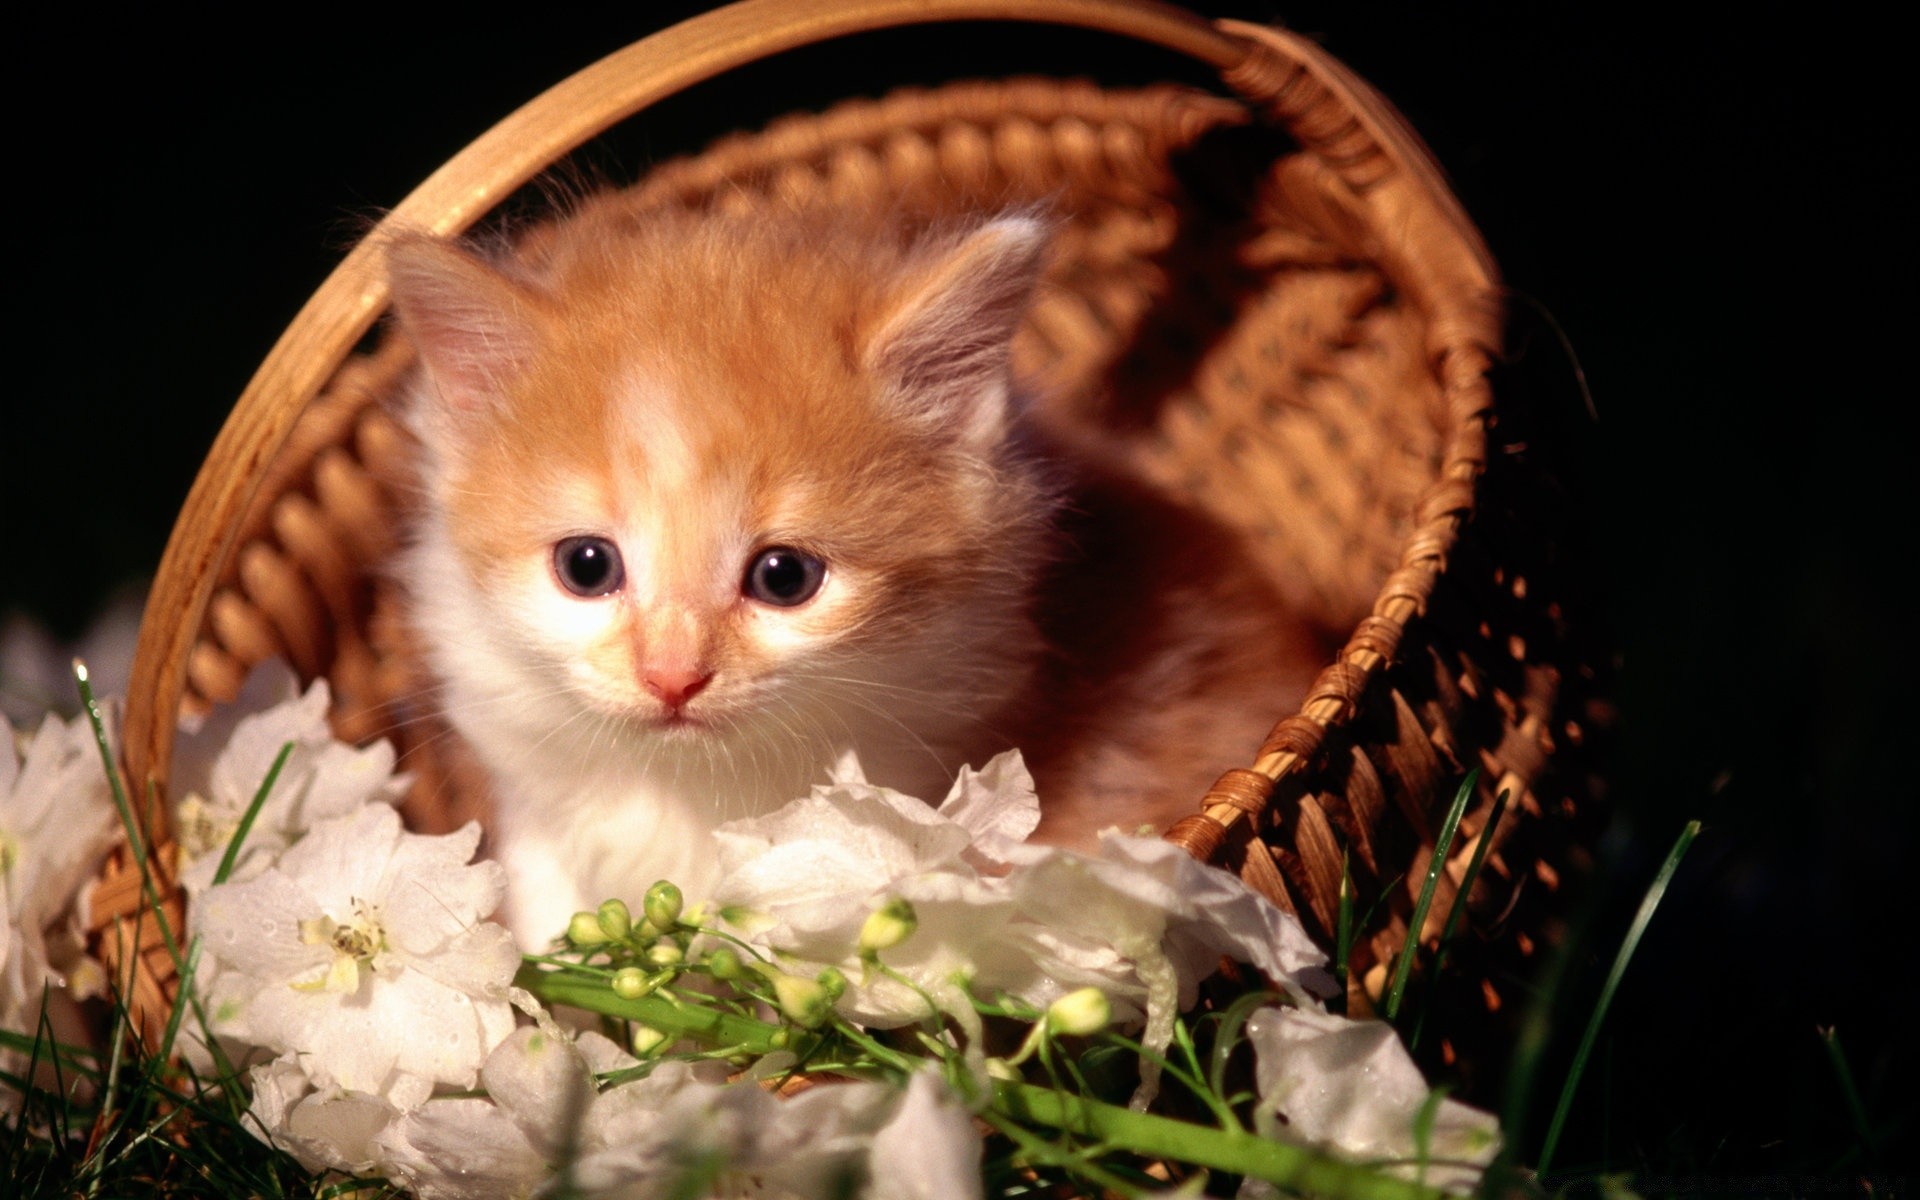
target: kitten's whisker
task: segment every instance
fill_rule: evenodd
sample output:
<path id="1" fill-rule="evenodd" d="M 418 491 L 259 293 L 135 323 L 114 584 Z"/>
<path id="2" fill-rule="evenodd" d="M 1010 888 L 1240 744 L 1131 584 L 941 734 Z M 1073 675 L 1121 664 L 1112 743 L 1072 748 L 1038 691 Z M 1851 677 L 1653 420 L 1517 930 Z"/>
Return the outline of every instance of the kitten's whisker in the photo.
<path id="1" fill-rule="evenodd" d="M 852 680 L 821 690 L 826 694 L 844 701 L 882 718 L 911 734 L 914 730 L 898 713 L 880 705 Z M 979 714 L 984 705 L 976 699 L 947 693 L 923 692 L 925 698 L 945 700 L 950 702 L 925 706 L 923 710 L 937 713 L 943 717 L 964 722 L 985 729 L 985 721 Z"/>
<path id="2" fill-rule="evenodd" d="M 867 699 L 850 693 L 846 698 L 863 711 L 880 718 L 894 726 L 907 736 L 931 762 L 941 767 L 944 774 L 947 764 L 946 759 L 911 726 L 894 714 Z M 852 736 L 851 726 L 847 731 Z"/>

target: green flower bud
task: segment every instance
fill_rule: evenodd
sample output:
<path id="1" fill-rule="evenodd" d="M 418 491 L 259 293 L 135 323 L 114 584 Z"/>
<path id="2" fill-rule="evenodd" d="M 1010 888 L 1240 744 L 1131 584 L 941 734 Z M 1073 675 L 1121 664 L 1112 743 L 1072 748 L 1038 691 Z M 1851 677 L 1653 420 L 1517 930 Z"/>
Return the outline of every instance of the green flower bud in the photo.
<path id="1" fill-rule="evenodd" d="M 862 926 L 859 937 L 859 951 L 863 956 L 898 945 L 912 935 L 917 927 L 917 916 L 910 902 L 902 898 L 895 897 L 888 900 L 869 914 Z"/>
<path id="2" fill-rule="evenodd" d="M 998 1057 L 988 1057 L 985 1061 L 985 1069 L 988 1076 L 996 1080 L 1018 1083 L 1023 1081 L 1022 1073 L 1004 1058 Z"/>
<path id="3" fill-rule="evenodd" d="M 644 1024 L 633 1023 L 630 1041 L 631 1049 L 636 1056 L 646 1058 L 665 1047 L 671 1039 L 671 1035 L 663 1031 Z"/>
<path id="4" fill-rule="evenodd" d="M 681 890 L 670 881 L 660 880 L 647 890 L 644 900 L 644 909 L 647 919 L 663 932 L 670 930 L 675 926 L 682 910 L 683 898 Z"/>
<path id="5" fill-rule="evenodd" d="M 597 913 L 581 911 L 574 914 L 569 923 L 566 935 L 569 942 L 576 946 L 597 946 L 606 942 L 608 937 L 601 924 Z"/>
<path id="6" fill-rule="evenodd" d="M 773 988 L 777 1005 L 783 1015 L 796 1024 L 811 1029 L 823 1023 L 831 1009 L 831 1003 L 826 990 L 819 982 L 794 976 L 778 971 L 767 971 L 766 975 Z"/>
<path id="7" fill-rule="evenodd" d="M 618 940 L 626 937 L 632 926 L 630 910 L 624 902 L 616 898 L 605 902 L 598 908 L 597 921 L 609 940 Z"/>
<path id="8" fill-rule="evenodd" d="M 723 981 L 734 981 L 740 979 L 745 972 L 739 955 L 729 947 L 722 946 L 712 951 L 708 957 L 708 969 L 714 978 Z"/>
<path id="9" fill-rule="evenodd" d="M 655 943 L 646 950 L 645 959 L 654 966 L 663 968 L 679 965 L 684 959 L 684 951 L 675 943 L 663 940 Z"/>
<path id="10" fill-rule="evenodd" d="M 1066 994 L 1053 1002 L 1046 1011 L 1045 1022 L 1049 1032 L 1056 1035 L 1086 1036 L 1105 1028 L 1112 1018 L 1111 1006 L 1106 996 L 1096 987 L 1088 986 Z"/>
<path id="11" fill-rule="evenodd" d="M 639 999 L 652 992 L 658 984 L 657 980 L 638 967 L 625 967 L 616 972 L 612 985 L 614 991 L 619 997 L 629 1000 Z"/>
<path id="12" fill-rule="evenodd" d="M 845 993 L 848 982 L 844 974 L 837 968 L 828 965 L 815 978 L 825 992 L 829 1004 L 836 1003 Z"/>

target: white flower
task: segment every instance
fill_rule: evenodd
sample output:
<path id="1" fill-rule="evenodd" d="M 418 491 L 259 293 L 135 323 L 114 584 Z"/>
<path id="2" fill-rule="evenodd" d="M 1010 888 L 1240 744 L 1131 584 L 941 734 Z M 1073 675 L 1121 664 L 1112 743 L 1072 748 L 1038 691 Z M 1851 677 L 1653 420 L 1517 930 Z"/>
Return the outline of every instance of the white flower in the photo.
<path id="1" fill-rule="evenodd" d="M 385 1097 L 317 1086 L 293 1055 L 288 1055 L 250 1070 L 252 1098 L 246 1127 L 263 1140 L 286 1151 L 310 1171 L 335 1170 L 350 1174 L 376 1174 L 382 1166 L 373 1139 L 399 1115 L 399 1109 Z"/>
<path id="2" fill-rule="evenodd" d="M 1004 992 L 1042 1009 L 1072 990 L 1093 985 L 1110 997 L 1118 1020 L 1146 1023 L 1145 1040 L 1156 1051 L 1169 1044 L 1174 1016 L 1224 954 L 1258 966 L 1303 1003 L 1335 989 L 1324 960 L 1298 923 L 1227 873 L 1203 865 L 1170 843 L 1107 833 L 1098 857 L 1022 843 L 1040 817 L 1032 785 L 1017 752 L 1008 752 L 977 773 L 965 770 L 940 808 L 863 781 L 854 762 L 842 762 L 833 782 L 769 816 L 727 824 L 718 833 L 721 869 L 714 899 L 751 942 L 789 960 L 840 967 L 854 982 L 837 1005 L 844 1016 L 866 1025 L 900 1025 L 926 1015 L 927 996 L 971 1034 L 972 1011 L 963 988 L 981 996 Z M 862 930 L 873 913 L 898 900 L 912 905 L 915 931 L 879 957 L 896 976 L 864 969 L 857 955 Z M 1151 1098 L 1152 1071 L 1136 1101 Z"/>
<path id="3" fill-rule="evenodd" d="M 481 1074 L 489 1098 L 445 1098 L 429 1100 L 382 1132 L 379 1139 L 383 1167 L 423 1200 L 447 1197 L 511 1197 L 529 1195 L 571 1152 L 588 1109 L 597 1099 L 588 1058 L 563 1031 L 549 1024 L 518 1028 L 491 1052 Z M 596 1033 L 581 1036 L 607 1069 L 636 1064 Z"/>
<path id="4" fill-rule="evenodd" d="M 1431 1098 L 1428 1087 L 1391 1026 L 1379 1021 L 1357 1021 L 1331 1014 L 1270 1006 L 1251 1015 L 1245 1031 L 1257 1054 L 1256 1083 L 1262 1106 L 1257 1115 L 1262 1134 L 1326 1148 L 1350 1159 L 1394 1161 L 1394 1173 L 1449 1191 L 1472 1192 L 1500 1144 L 1496 1118 L 1464 1104 L 1442 1098 L 1434 1111 L 1422 1166 L 1415 1122 Z M 1283 1126 L 1272 1117 L 1276 1111 L 1287 1119 Z"/>
<path id="5" fill-rule="evenodd" d="M 1298 920 L 1274 906 L 1231 873 L 1200 863 L 1179 847 L 1160 839 L 1125 835 L 1109 830 L 1100 836 L 1100 857 L 1087 869 L 1095 882 L 1084 896 L 1066 895 L 1051 902 L 1068 910 L 1053 921 L 1057 928 L 1071 927 L 1118 942 L 1130 928 L 1157 928 L 1162 950 L 1173 964 L 1181 988 L 1177 1003 L 1183 1010 L 1195 1002 L 1197 981 L 1211 973 L 1222 955 L 1257 967 L 1301 1003 L 1336 994 L 1339 986 L 1325 967 L 1326 955 L 1309 937 Z M 1054 851 L 1024 877 L 1023 908 L 1047 905 L 1044 868 L 1070 860 L 1070 856 Z"/>
<path id="6" fill-rule="evenodd" d="M 854 1194 L 874 1134 L 901 1095 L 886 1084 L 859 1082 L 821 1084 L 782 1101 L 752 1082 L 723 1083 L 713 1067 L 666 1063 L 641 1082 L 617 1088 L 603 1096 L 588 1120 L 589 1149 L 575 1166 L 575 1181 L 590 1194 L 645 1196 L 673 1194 L 699 1180 L 701 1186 L 684 1194 L 729 1196 L 826 1197 Z"/>
<path id="7" fill-rule="evenodd" d="M 979 1197 L 981 1141 L 968 1111 L 934 1073 L 917 1074 L 904 1088 L 877 1082 L 825 1082 L 781 1101 L 750 1080 L 720 1084 L 716 1065 L 668 1062 L 643 1081 L 616 1088 L 601 1097 L 584 1121 L 585 1151 L 574 1166 L 574 1181 L 586 1194 L 631 1197 L 694 1194 L 703 1196 L 816 1197 L 862 1196 L 880 1200 Z"/>
<path id="8" fill-rule="evenodd" d="M 99 977 L 99 968 L 83 954 L 86 888 L 119 831 L 110 788 L 90 724 L 83 717 L 69 722 L 49 715 L 26 745 L 24 761 L 16 756 L 11 726 L 0 750 L 0 918 L 0 1028 L 31 1035 L 36 1032 L 46 989 L 64 989 L 75 972 Z M 23 1058 L 0 1050 L 0 1067 L 17 1074 Z M 18 1099 L 12 1088 L 0 1088 L 0 1097 Z"/>
<path id="9" fill-rule="evenodd" d="M 822 1197 L 861 1194 L 881 1200 L 979 1196 L 981 1143 L 967 1111 L 934 1073 L 916 1076 L 905 1089 L 864 1082 L 822 1084 L 783 1102 L 750 1078 L 730 1083 L 718 1063 L 660 1062 L 647 1077 L 595 1093 L 593 1075 L 639 1065 L 598 1034 L 582 1033 L 577 1042 L 545 1022 L 517 1030 L 491 1053 L 482 1075 L 488 1097 L 434 1098 L 392 1121 L 374 1137 L 373 1155 L 378 1169 L 424 1200 L 499 1200 L 536 1194 L 565 1163 L 575 1187 L 588 1196 L 655 1196 L 675 1194 Z"/>
<path id="10" fill-rule="evenodd" d="M 516 1200 L 530 1195 L 553 1172 L 553 1162 L 535 1146 L 515 1119 L 516 1114 L 485 1098 L 445 1097 L 430 1100 L 381 1132 L 382 1173 L 403 1184 L 407 1192 L 424 1200 Z"/>
<path id="11" fill-rule="evenodd" d="M 721 885 L 715 891 L 722 904 L 746 914 L 742 924 L 801 955 L 817 944 L 836 958 L 857 942 L 860 927 L 889 887 L 899 881 L 938 873 L 971 878 L 977 873 L 962 857 L 971 842 L 968 830 L 916 798 L 865 783 L 855 761 L 842 761 L 834 780 L 767 816 L 724 824 L 716 833 Z"/>
<path id="12" fill-rule="evenodd" d="M 967 1109 L 937 1075 L 924 1070 L 911 1078 L 905 1095 L 888 1123 L 874 1135 L 870 1158 L 869 1200 L 972 1200 L 982 1195 L 981 1161 L 983 1145 Z"/>
<path id="13" fill-rule="evenodd" d="M 718 1189 L 712 1186 L 730 1165 L 750 1156 L 750 1139 L 781 1119 L 781 1102 L 751 1082 L 725 1084 L 725 1069 L 716 1063 L 662 1062 L 646 1077 L 602 1094 L 582 1119 L 581 1153 L 573 1165 L 573 1183 L 588 1195 L 646 1195 L 666 1189 L 660 1185 L 700 1171 L 706 1171 L 710 1186 L 690 1194 L 706 1195 Z"/>
<path id="14" fill-rule="evenodd" d="M 1231 874 L 1198 862 L 1182 849 L 1162 840 L 1124 835 L 1110 830 L 1101 835 L 1098 859 L 1053 848 L 1026 847 L 1023 864 L 1007 877 L 1024 919 L 1043 928 L 1037 960 L 1046 979 L 1061 993 L 1079 986 L 1098 986 L 1111 997 L 1119 1020 L 1144 1020 L 1142 1043 L 1157 1054 L 1170 1044 L 1175 1016 L 1196 1002 L 1198 982 L 1213 971 L 1222 955 L 1256 966 L 1302 1004 L 1318 1004 L 1314 997 L 1332 994 L 1338 987 L 1323 967 L 1326 957 L 1295 918 L 1281 911 Z M 1159 1073 L 1153 1057 L 1142 1061 L 1141 1082 L 1131 1104 L 1143 1111 L 1156 1093 Z"/>
<path id="15" fill-rule="evenodd" d="M 1009 864 L 1040 821 L 1039 804 L 1031 777 L 1018 750 L 999 754 L 978 771 L 963 765 L 948 795 L 939 808 L 940 815 L 967 831 L 970 841 L 969 853 L 984 869 L 997 870 Z M 857 763 L 850 762 L 844 769 L 857 770 Z"/>
<path id="16" fill-rule="evenodd" d="M 387 1176 L 422 1198 L 527 1196 L 544 1183 L 571 1148 L 567 1139 L 594 1098 L 593 1074 L 638 1065 L 598 1033 L 582 1033 L 578 1043 L 541 1011 L 538 1025 L 517 1029 L 492 1050 L 480 1074 L 490 1098 L 466 1097 L 423 1098 L 404 1111 L 385 1097 L 318 1086 L 291 1055 L 253 1069 L 249 1128 L 264 1140 L 288 1151 L 310 1170 Z"/>
<path id="17" fill-rule="evenodd" d="M 1008 925 L 1015 913 L 1011 897 L 997 880 L 983 877 L 969 859 L 976 831 L 947 815 L 956 808 L 990 833 L 1011 823 L 991 800 L 981 797 L 976 774 L 966 771 L 939 811 L 913 797 L 865 783 L 849 759 L 837 769 L 835 781 L 765 817 L 729 823 L 717 832 L 721 879 L 714 891 L 722 912 L 756 944 L 809 964 L 839 966 L 855 981 L 838 1005 L 843 1014 L 862 1024 L 885 1027 L 908 1023 L 927 1015 L 926 993 L 954 1018 L 966 1021 L 972 1012 L 955 979 L 990 977 L 991 986 L 1018 993 L 1037 984 L 1032 959 Z M 911 986 L 861 970 L 857 955 L 861 931 L 874 911 L 902 899 L 914 908 L 918 928 L 884 955 L 886 965 L 913 982 Z M 1002 789 L 1037 822 L 1037 806 L 1017 756 L 1001 756 L 988 771 L 1004 779 L 1007 759 L 1025 786 Z"/>
<path id="18" fill-rule="evenodd" d="M 469 865 L 480 835 L 476 825 L 440 838 L 405 833 L 395 810 L 376 803 L 353 815 L 318 824 L 256 878 L 212 887 L 191 906 L 190 928 L 204 938 L 208 958 L 204 988 L 213 1033 L 281 1053 L 291 1052 L 320 1086 L 379 1095 L 410 1108 L 433 1082 L 469 1088 L 487 1055 L 515 1024 L 505 992 L 520 962 L 506 929 L 483 920 L 499 903 L 505 885 L 501 868 L 490 861 Z"/>
<path id="19" fill-rule="evenodd" d="M 176 822 L 185 859 L 180 878 L 192 896 L 208 888 L 241 820 L 286 744 L 294 746 L 249 832 L 230 878 L 240 881 L 258 873 L 299 836 L 321 821 L 353 814 L 370 803 L 391 804 L 404 792 L 406 780 L 394 777 L 395 751 L 386 741 L 358 750 L 334 739 L 327 721 L 330 698 L 326 680 L 316 680 L 302 697 L 290 669 L 275 659 L 256 668 L 235 704 L 219 709 L 179 737 L 170 793 L 177 797 Z"/>

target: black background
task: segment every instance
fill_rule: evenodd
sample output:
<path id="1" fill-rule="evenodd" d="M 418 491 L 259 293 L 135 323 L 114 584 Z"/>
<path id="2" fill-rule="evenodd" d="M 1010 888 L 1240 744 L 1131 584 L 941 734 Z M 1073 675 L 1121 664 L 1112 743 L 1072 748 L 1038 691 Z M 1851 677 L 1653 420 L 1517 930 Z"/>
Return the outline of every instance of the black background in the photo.
<path id="1" fill-rule="evenodd" d="M 1916 940 L 1902 879 L 1913 842 L 1915 789 L 1902 770 L 1913 717 L 1913 599 L 1901 581 L 1915 508 L 1907 300 L 1913 282 L 1911 133 L 1894 40 L 1842 7 L 1745 6 L 1719 15 L 1611 5 L 1584 12 L 1307 3 L 1217 9 L 1311 33 L 1389 96 L 1429 141 L 1501 264 L 1519 309 L 1551 311 L 1581 356 L 1601 419 L 1587 432 L 1595 476 L 1592 529 L 1623 654 L 1623 749 L 1594 956 L 1605 957 L 1664 848 L 1687 817 L 1709 821 L 1637 960 L 1583 1091 L 1561 1163 L 1731 1181 L 1797 1171 L 1803 1187 L 1905 1165 L 1891 1130 L 1911 1131 L 1914 1058 L 1905 982 Z M 184 491 L 228 407 L 286 322 L 368 221 L 500 116 L 565 74 L 700 5 L 557 7 L 461 25 L 422 13 L 294 8 L 246 20 L 41 9 L 15 23 L 9 78 L 12 344 L 0 431 L 0 611 L 21 607 L 72 633 L 113 583 L 153 567 Z M 590 159 L 614 177 L 731 128 L 890 84 L 1013 70 L 1093 73 L 1120 83 L 1197 72 L 1097 37 L 1002 28 L 886 36 L 783 58 L 727 92 L 709 86 L 664 106 Z M 1878 1156 L 1860 1153 L 1816 1033 L 1837 1025 L 1880 1137 Z M 1591 966 L 1576 973 L 1569 1038 L 1591 1002 Z M 1533 319 L 1526 354 L 1557 355 Z"/>

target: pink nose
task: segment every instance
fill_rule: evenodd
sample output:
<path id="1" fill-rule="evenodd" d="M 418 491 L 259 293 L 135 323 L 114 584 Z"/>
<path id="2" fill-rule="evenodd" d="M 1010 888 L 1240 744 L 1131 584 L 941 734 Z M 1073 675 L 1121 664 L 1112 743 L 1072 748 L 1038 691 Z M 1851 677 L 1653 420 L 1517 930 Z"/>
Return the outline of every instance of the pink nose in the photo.
<path id="1" fill-rule="evenodd" d="M 641 674 L 645 688 L 670 708 L 677 710 L 707 686 L 713 677 L 712 673 L 690 668 L 648 668 Z"/>

